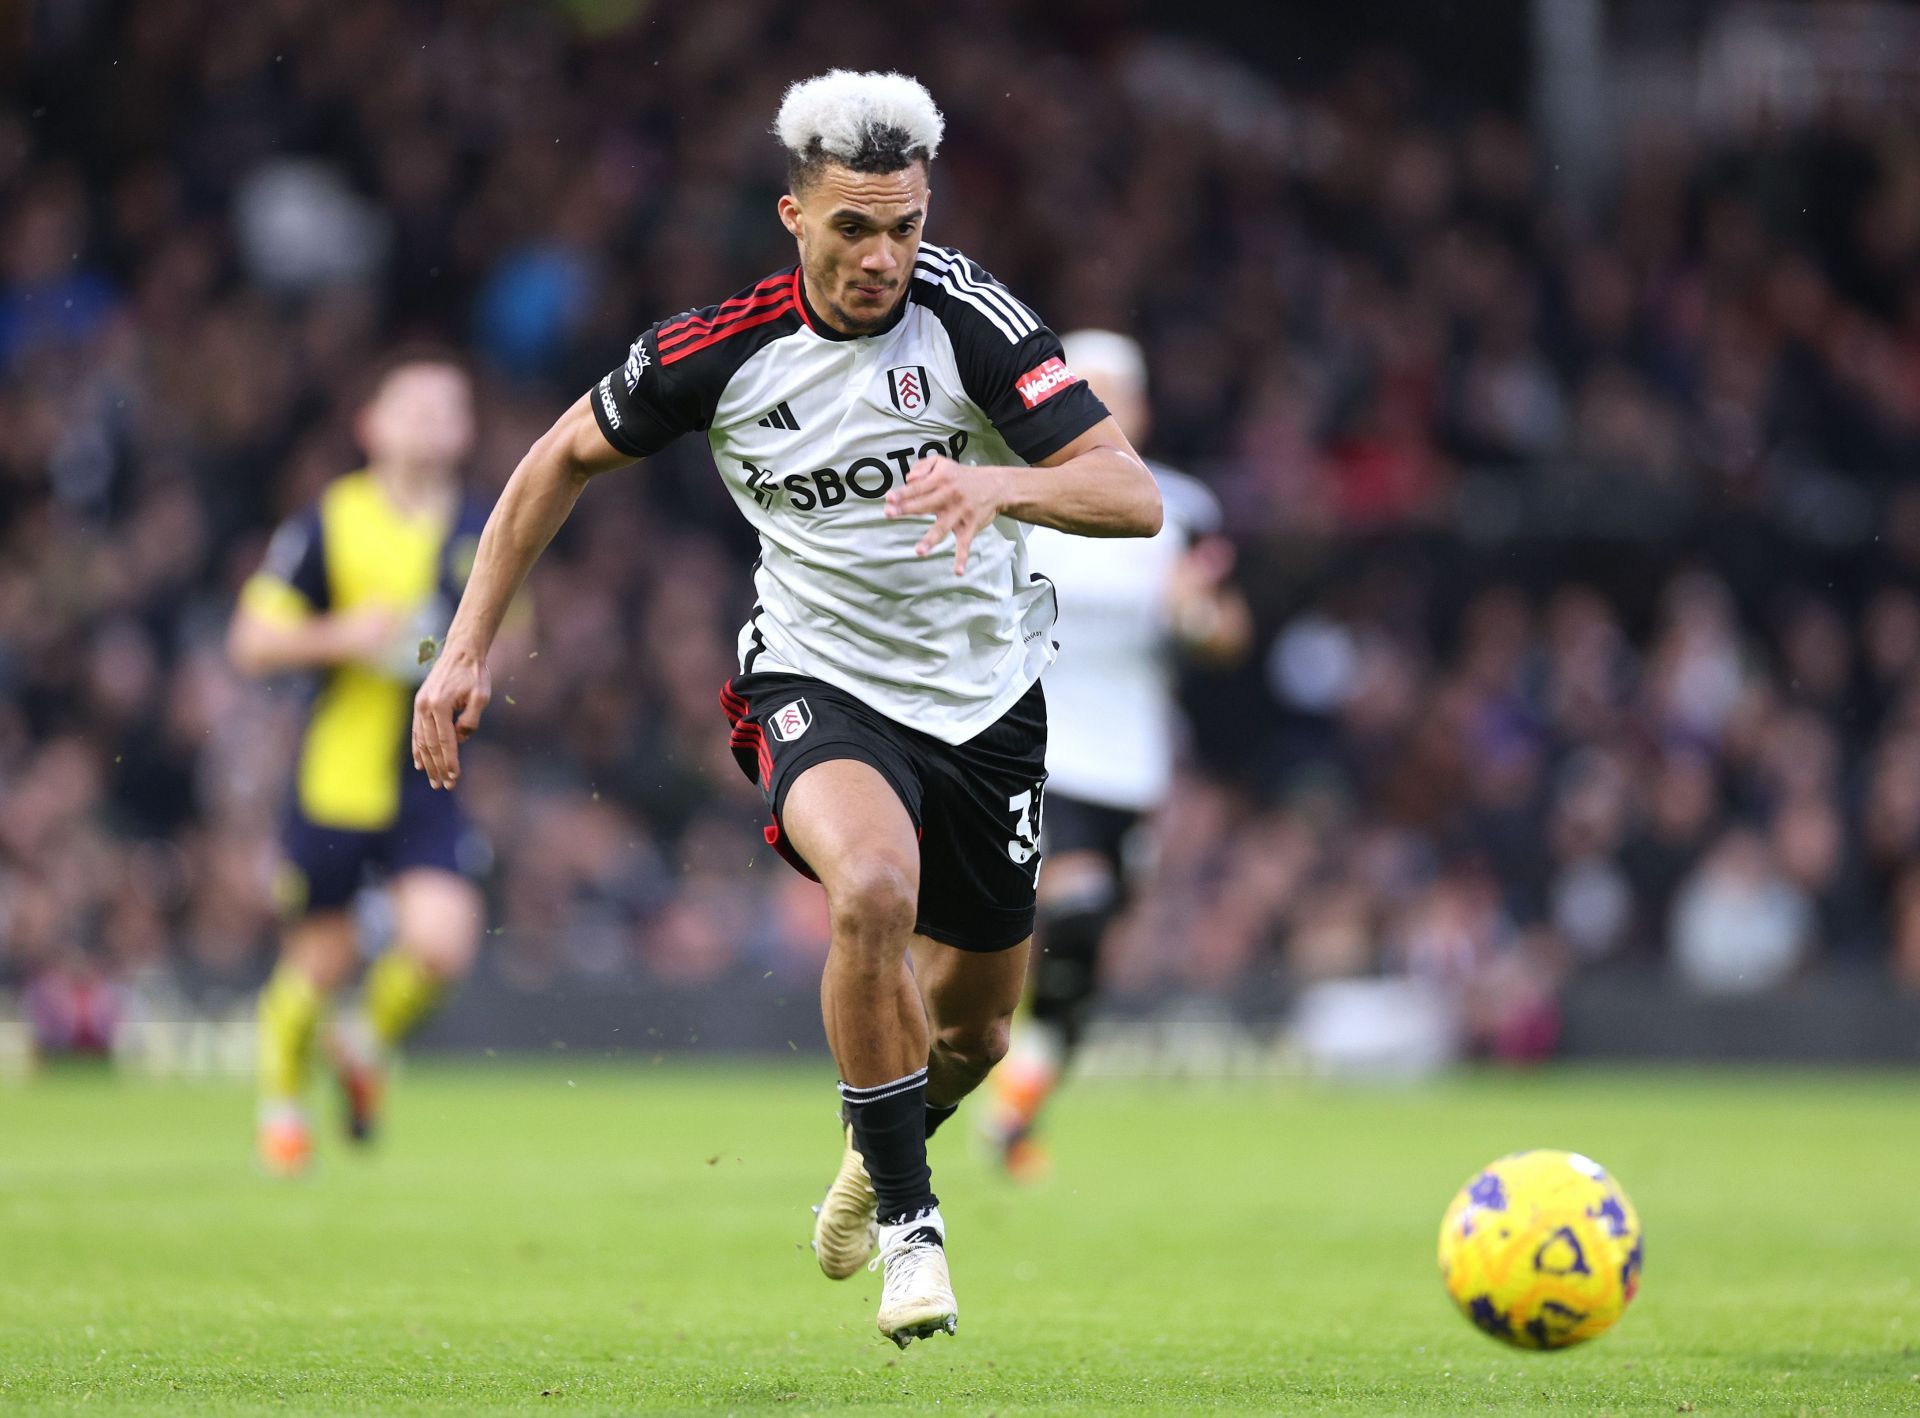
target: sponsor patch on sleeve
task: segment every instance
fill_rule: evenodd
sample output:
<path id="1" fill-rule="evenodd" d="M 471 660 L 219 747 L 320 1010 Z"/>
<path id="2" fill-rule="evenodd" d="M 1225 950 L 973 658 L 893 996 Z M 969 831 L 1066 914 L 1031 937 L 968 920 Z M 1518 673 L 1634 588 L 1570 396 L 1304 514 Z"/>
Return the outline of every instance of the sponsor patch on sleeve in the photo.
<path id="1" fill-rule="evenodd" d="M 1026 409 L 1033 409 L 1062 390 L 1081 381 L 1079 377 L 1072 372 L 1059 357 L 1051 357 L 1016 380 L 1016 389 Z"/>
<path id="2" fill-rule="evenodd" d="M 628 394 L 632 395 L 637 389 L 642 373 L 652 362 L 645 346 L 645 335 L 632 342 L 628 358 L 623 367 L 624 380 Z"/>

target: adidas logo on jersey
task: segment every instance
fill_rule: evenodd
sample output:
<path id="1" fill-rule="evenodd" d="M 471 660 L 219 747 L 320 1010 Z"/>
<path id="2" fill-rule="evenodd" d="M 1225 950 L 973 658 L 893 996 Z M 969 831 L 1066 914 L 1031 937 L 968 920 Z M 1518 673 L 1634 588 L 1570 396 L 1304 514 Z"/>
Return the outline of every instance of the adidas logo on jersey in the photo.
<path id="1" fill-rule="evenodd" d="M 757 426 L 788 431 L 800 431 L 800 427 L 787 402 L 781 401 L 776 408 L 757 421 Z"/>

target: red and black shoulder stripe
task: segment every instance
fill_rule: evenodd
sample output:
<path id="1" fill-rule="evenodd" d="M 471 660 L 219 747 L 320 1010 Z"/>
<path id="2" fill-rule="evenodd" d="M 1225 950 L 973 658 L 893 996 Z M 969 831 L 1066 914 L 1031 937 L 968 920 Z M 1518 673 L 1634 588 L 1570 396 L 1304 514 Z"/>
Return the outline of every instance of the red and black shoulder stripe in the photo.
<path id="1" fill-rule="evenodd" d="M 808 317 L 800 293 L 797 266 L 771 275 L 719 305 L 692 310 L 655 324 L 632 343 L 623 364 L 601 379 L 590 400 L 597 422 L 611 445 L 635 457 L 648 456 L 682 434 L 708 428 L 728 382 L 759 349 L 808 325 Z"/>
<path id="2" fill-rule="evenodd" d="M 800 270 L 796 267 L 770 276 L 717 306 L 687 312 L 661 324 L 655 337 L 658 356 L 662 366 L 671 366 L 695 354 L 753 330 L 785 321 L 796 326 L 807 322 L 799 293 Z"/>

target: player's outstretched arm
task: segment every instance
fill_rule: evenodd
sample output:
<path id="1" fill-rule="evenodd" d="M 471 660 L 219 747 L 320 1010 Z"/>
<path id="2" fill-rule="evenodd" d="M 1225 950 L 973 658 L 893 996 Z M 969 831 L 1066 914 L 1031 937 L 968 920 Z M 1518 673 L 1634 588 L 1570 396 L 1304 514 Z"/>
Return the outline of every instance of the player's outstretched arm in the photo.
<path id="1" fill-rule="evenodd" d="M 237 609 L 229 628 L 227 647 L 230 662 L 245 676 L 264 676 L 294 671 L 324 669 L 351 663 L 379 663 L 388 655 L 405 622 L 400 611 L 386 606 L 368 606 L 345 612 L 291 616 L 271 616 L 244 605 Z"/>
<path id="2" fill-rule="evenodd" d="M 514 471 L 485 524 L 468 581 L 435 665 L 415 697 L 411 752 L 415 767 L 426 771 L 433 788 L 453 788 L 459 777 L 458 743 L 476 731 L 491 694 L 486 658 L 509 606 L 531 568 L 569 514 L 582 489 L 593 476 L 634 461 L 631 456 L 612 447 L 598 428 L 587 396 L 582 396 L 529 450 Z"/>
<path id="3" fill-rule="evenodd" d="M 1161 530 L 1163 511 L 1157 483 L 1114 419 L 1108 417 L 1032 467 L 971 467 L 940 456 L 919 461 L 886 500 L 887 516 L 932 515 L 935 520 L 915 550 L 924 556 L 952 534 L 956 540 L 955 574 L 963 574 L 973 537 L 996 517 L 1005 516 L 1079 535 L 1098 537 L 1149 537 Z"/>

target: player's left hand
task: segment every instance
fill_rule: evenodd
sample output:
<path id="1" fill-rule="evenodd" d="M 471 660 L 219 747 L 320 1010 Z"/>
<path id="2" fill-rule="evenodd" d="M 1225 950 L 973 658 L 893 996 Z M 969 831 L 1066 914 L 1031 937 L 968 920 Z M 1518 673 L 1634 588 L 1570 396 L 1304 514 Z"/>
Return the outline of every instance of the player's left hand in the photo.
<path id="1" fill-rule="evenodd" d="M 919 557 L 929 554 L 951 533 L 956 543 L 954 575 L 964 575 L 973 537 L 998 516 L 1005 503 L 1007 469 L 963 465 L 943 455 L 918 460 L 908 471 L 902 485 L 891 491 L 885 501 L 885 514 L 891 518 L 929 514 L 935 521 L 914 549 Z"/>

